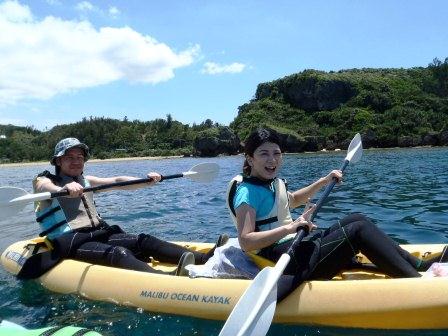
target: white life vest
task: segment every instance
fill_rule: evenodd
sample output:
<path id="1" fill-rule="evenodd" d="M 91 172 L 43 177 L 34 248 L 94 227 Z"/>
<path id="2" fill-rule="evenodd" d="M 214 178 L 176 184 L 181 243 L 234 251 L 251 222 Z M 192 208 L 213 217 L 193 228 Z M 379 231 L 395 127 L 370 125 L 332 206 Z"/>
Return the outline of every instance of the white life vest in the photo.
<path id="1" fill-rule="evenodd" d="M 270 212 L 264 217 L 256 220 L 255 227 L 255 231 L 264 231 L 269 230 L 289 224 L 293 221 L 289 210 L 289 198 L 285 181 L 279 178 L 274 178 L 273 185 L 275 193 L 275 199 L 274 204 Z M 226 203 L 235 226 L 237 226 L 237 222 L 236 213 L 233 204 L 234 197 L 238 186 L 241 182 L 251 183 L 250 179 L 244 179 L 242 175 L 237 175 L 229 182 L 227 192 Z M 278 243 L 294 238 L 295 234 L 291 234 L 276 242 Z"/>
<path id="2" fill-rule="evenodd" d="M 51 239 L 73 230 L 86 227 L 96 227 L 103 221 L 97 212 L 94 202 L 92 192 L 87 192 L 80 197 L 74 198 L 62 197 L 35 202 L 35 208 L 36 220 L 39 224 L 42 230 L 39 236 L 46 236 Z M 61 187 L 66 184 L 75 181 L 72 177 L 60 175 L 58 180 L 52 179 L 53 183 Z M 89 182 L 82 176 L 78 176 L 76 181 L 85 187 L 90 187 Z"/>

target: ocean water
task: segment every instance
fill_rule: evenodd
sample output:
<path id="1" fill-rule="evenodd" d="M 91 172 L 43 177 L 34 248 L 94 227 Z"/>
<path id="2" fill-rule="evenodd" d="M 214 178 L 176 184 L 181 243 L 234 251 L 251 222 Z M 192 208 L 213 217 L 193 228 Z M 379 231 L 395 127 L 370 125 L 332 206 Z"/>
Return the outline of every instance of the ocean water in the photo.
<path id="1" fill-rule="evenodd" d="M 342 184 L 334 189 L 315 221 L 320 227 L 326 227 L 342 216 L 352 212 L 362 212 L 372 218 L 383 230 L 400 243 L 448 243 L 448 148 L 417 148 L 411 149 L 366 150 L 361 161 L 348 167 Z M 217 233 L 225 232 L 236 237 L 236 231 L 228 216 L 225 206 L 225 193 L 228 181 L 241 170 L 243 156 L 233 156 L 208 159 L 189 158 L 88 163 L 84 173 L 98 176 L 129 175 L 144 177 L 146 172 L 156 171 L 166 175 L 188 171 L 194 165 L 203 162 L 217 162 L 221 168 L 218 178 L 210 184 L 203 184 L 191 181 L 187 178 L 165 181 L 154 187 L 130 191 L 112 191 L 99 194 L 96 199 L 101 215 L 110 223 L 118 224 L 129 232 L 137 233 L 146 232 L 168 240 L 216 241 Z M 63 295 L 51 292 L 31 281 L 18 281 L 0 267 L 0 317 L 23 325 L 30 329 L 51 325 L 76 325 L 92 328 L 106 335 L 217 335 L 224 322 L 213 321 L 148 312 L 137 309 L 83 299 L 75 295 Z M 329 172 L 340 167 L 345 156 L 345 152 L 328 152 L 285 155 L 282 177 L 286 178 L 290 189 L 296 190 Z M 274 324 L 267 335 L 332 335 L 447 335 L 448 331 L 385 331 L 358 329 L 327 328 L 312 326 L 293 326 Z M 14 242 L 36 236 L 38 232 L 31 204 L 14 217 L 0 216 L 0 251 Z M 37 173 L 52 166 L 44 165 L 13 167 L 0 167 L 1 186 L 21 187 L 31 192 L 31 178 Z"/>

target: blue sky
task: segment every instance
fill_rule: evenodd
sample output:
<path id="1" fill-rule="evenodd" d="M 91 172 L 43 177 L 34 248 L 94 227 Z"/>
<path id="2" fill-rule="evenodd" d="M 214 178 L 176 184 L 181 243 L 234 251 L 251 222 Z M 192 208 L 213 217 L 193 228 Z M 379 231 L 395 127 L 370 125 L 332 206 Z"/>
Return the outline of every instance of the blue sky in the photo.
<path id="1" fill-rule="evenodd" d="M 172 115 L 175 120 L 191 124 L 209 119 L 227 125 L 236 117 L 238 107 L 252 99 L 258 83 L 270 81 L 307 69 L 332 70 L 368 67 L 405 67 L 426 66 L 436 57 L 443 60 L 448 56 L 448 1 L 391 0 L 265 1 L 246 0 L 174 1 L 169 0 L 71 1 L 56 0 L 8 1 L 0 0 L 0 123 L 34 127 L 41 130 L 60 124 L 72 123 L 91 116 L 147 121 Z"/>

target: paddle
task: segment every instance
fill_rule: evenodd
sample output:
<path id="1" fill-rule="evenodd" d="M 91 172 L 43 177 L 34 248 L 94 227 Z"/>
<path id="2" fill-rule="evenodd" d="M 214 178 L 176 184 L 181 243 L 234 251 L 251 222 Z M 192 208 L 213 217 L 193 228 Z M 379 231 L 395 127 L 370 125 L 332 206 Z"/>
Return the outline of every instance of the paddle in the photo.
<path id="1" fill-rule="evenodd" d="M 218 336 L 234 336 L 239 335 L 250 336 L 257 336 L 266 335 L 270 326 L 275 312 L 277 297 L 277 282 L 290 260 L 293 249 L 303 238 L 307 233 L 304 229 L 300 229 L 296 235 L 288 251 L 281 256 L 274 267 L 266 267 L 257 274 L 252 283 L 243 294 L 232 311 Z M 344 171 L 350 162 L 355 163 L 362 157 L 362 144 L 360 135 L 356 134 L 349 146 L 346 157 L 340 171 Z M 335 177 L 332 182 L 327 186 L 319 200 L 311 217 L 312 220 L 337 182 Z"/>
<path id="2" fill-rule="evenodd" d="M 66 196 L 70 193 L 66 190 L 58 192 L 47 192 L 32 194 L 23 189 L 14 187 L 0 187 L 0 211 L 3 216 L 13 215 L 23 209 L 27 203 L 35 201 L 50 199 L 58 197 Z M 217 175 L 220 167 L 215 163 L 202 163 L 194 166 L 188 171 L 178 174 L 162 176 L 161 181 L 166 180 L 184 177 L 187 177 L 195 181 L 204 183 L 211 182 Z M 91 192 L 124 186 L 147 183 L 151 181 L 151 178 L 142 178 L 133 180 L 106 184 L 93 187 L 88 187 L 84 189 L 84 192 Z"/>

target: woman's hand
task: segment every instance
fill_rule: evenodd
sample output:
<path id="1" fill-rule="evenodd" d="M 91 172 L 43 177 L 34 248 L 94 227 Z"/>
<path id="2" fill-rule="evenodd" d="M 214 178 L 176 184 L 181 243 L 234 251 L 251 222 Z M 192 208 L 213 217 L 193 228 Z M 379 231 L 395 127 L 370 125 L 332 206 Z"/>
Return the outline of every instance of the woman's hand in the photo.
<path id="1" fill-rule="evenodd" d="M 160 181 L 161 179 L 161 175 L 159 173 L 155 172 L 151 172 L 147 174 L 147 177 L 151 179 L 150 182 L 147 183 L 151 186 Z"/>
<path id="2" fill-rule="evenodd" d="M 290 233 L 294 233 L 297 232 L 298 228 L 301 227 L 306 227 L 308 228 L 308 232 L 310 232 L 317 227 L 314 223 L 311 222 L 311 217 L 315 209 L 315 204 L 310 204 L 312 203 L 307 202 L 304 211 L 301 216 L 300 216 L 290 224 L 289 224 L 291 231 Z"/>
<path id="3" fill-rule="evenodd" d="M 60 189 L 59 191 L 63 191 L 67 190 L 69 193 L 68 197 L 73 198 L 80 197 L 83 193 L 83 189 L 84 189 L 82 185 L 76 182 L 70 182 Z"/>
<path id="4" fill-rule="evenodd" d="M 325 185 L 326 185 L 332 182 L 333 178 L 336 178 L 338 184 L 342 182 L 342 179 L 343 175 L 341 170 L 333 170 L 326 176 L 322 179 L 325 181 Z"/>

